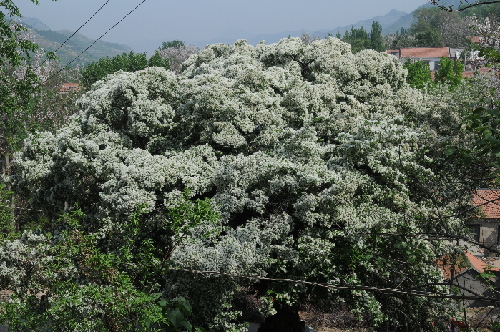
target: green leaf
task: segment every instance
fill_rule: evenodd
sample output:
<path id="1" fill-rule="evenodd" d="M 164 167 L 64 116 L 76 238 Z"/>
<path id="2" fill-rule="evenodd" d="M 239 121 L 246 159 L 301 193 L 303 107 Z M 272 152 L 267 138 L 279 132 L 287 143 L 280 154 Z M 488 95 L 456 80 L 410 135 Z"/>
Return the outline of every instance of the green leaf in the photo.
<path id="1" fill-rule="evenodd" d="M 449 147 L 445 149 L 445 155 L 448 156 L 449 156 L 455 153 L 458 150 L 454 147 Z"/>

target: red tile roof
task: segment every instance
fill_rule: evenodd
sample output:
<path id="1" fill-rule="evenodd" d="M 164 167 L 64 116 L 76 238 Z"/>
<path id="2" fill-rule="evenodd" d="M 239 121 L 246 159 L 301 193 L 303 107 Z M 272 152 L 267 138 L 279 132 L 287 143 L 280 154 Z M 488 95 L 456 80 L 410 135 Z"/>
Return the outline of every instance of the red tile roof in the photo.
<path id="1" fill-rule="evenodd" d="M 80 85 L 77 83 L 64 83 L 61 87 L 59 91 L 62 92 L 78 91 L 80 89 Z"/>
<path id="2" fill-rule="evenodd" d="M 441 269 L 443 274 L 443 278 L 446 280 L 450 279 L 454 277 L 467 269 L 467 267 L 465 264 L 457 262 L 453 262 L 454 264 L 450 261 L 450 257 L 448 256 L 444 256 L 436 262 L 437 266 Z"/>
<path id="3" fill-rule="evenodd" d="M 434 48 L 425 48 L 410 48 L 394 49 L 386 50 L 386 53 L 390 54 L 397 53 L 398 57 L 405 58 L 433 58 L 450 57 L 450 50 L 448 47 Z"/>
<path id="4" fill-rule="evenodd" d="M 443 47 L 439 48 L 402 48 L 401 51 L 401 57 L 408 58 L 429 58 L 444 57 L 448 57 L 450 56 L 448 47 Z"/>
<path id="5" fill-rule="evenodd" d="M 483 37 L 481 36 L 472 36 L 470 37 L 467 38 L 472 42 L 475 43 L 479 44 L 478 43 L 482 42 Z"/>
<path id="6" fill-rule="evenodd" d="M 496 189 L 480 189 L 475 192 L 473 198 L 473 202 L 474 206 L 479 207 L 481 213 L 480 217 L 491 219 L 500 219 L 500 190 Z"/>
<path id="7" fill-rule="evenodd" d="M 488 268 L 489 264 L 485 262 L 471 253 L 467 251 L 466 250 L 465 254 L 467 258 L 473 267 L 480 273 L 484 273 L 486 270 L 491 271 L 500 271 L 500 268 L 494 268 L 492 267 Z"/>
<path id="8" fill-rule="evenodd" d="M 445 256 L 438 260 L 437 263 L 438 267 L 442 270 L 444 279 L 446 280 L 452 278 L 465 271 L 472 267 L 479 273 L 483 273 L 486 271 L 493 271 L 497 272 L 500 271 L 500 268 L 489 267 L 489 264 L 485 262 L 471 253 L 466 250 L 464 253 L 468 263 L 464 262 L 455 262 L 452 265 L 449 257 Z"/>

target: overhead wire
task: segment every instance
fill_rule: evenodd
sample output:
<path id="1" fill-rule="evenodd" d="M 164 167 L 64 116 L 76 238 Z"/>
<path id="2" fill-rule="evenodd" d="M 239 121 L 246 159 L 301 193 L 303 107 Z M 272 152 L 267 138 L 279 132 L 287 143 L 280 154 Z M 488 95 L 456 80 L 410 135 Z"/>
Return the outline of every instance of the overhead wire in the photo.
<path id="1" fill-rule="evenodd" d="M 61 45 L 59 45 L 57 49 L 53 52 L 54 54 L 58 52 L 70 39 L 74 36 L 86 25 L 104 8 L 110 1 L 111 0 L 107 0 L 92 16 L 88 19 L 72 34 L 68 37 L 66 39 Z"/>
<path id="2" fill-rule="evenodd" d="M 45 82 L 50 80 L 60 73 L 62 71 L 67 68 L 78 59 L 91 48 L 106 35 L 113 29 L 122 22 L 131 14 L 147 1 L 148 0 L 142 0 L 141 2 L 136 5 L 134 9 L 133 9 L 111 27 L 97 39 L 85 49 L 76 57 L 59 70 L 54 74 L 49 77 Z"/>
<path id="3" fill-rule="evenodd" d="M 419 291 L 411 289 L 384 288 L 359 285 L 348 285 L 342 286 L 325 283 L 310 282 L 310 281 L 281 278 L 274 278 L 252 275 L 245 275 L 235 274 L 213 271 L 196 270 L 192 269 L 176 268 L 166 268 L 172 271 L 186 272 L 196 274 L 214 275 L 250 279 L 262 280 L 306 285 L 319 287 L 336 290 L 356 290 L 373 291 L 393 295 L 403 295 L 423 297 L 434 298 L 443 298 L 469 300 L 479 300 L 496 303 L 500 303 L 500 298 L 472 295 L 461 295 L 445 293 L 440 293 L 425 291 Z M 441 282 L 435 285 L 443 285 Z M 448 284 L 451 286 L 456 286 L 453 284 Z"/>

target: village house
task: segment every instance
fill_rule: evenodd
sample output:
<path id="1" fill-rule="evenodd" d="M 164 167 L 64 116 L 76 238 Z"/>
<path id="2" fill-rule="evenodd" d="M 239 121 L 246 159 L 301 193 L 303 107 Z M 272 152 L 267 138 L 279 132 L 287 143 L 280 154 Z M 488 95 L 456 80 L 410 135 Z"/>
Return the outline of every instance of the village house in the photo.
<path id="1" fill-rule="evenodd" d="M 473 205 L 477 207 L 479 211 L 475 217 L 470 219 L 468 223 L 471 233 L 472 239 L 482 244 L 487 247 L 498 249 L 498 245 L 500 241 L 500 234 L 499 230 L 500 224 L 500 189 L 478 189 L 473 196 Z M 488 256 L 488 252 L 484 253 Z"/>
<path id="2" fill-rule="evenodd" d="M 79 91 L 80 89 L 80 85 L 77 83 L 64 83 L 59 90 L 59 93 L 63 94 L 73 92 Z"/>
<path id="3" fill-rule="evenodd" d="M 413 47 L 409 48 L 392 49 L 386 50 L 386 53 L 393 55 L 402 61 L 409 59 L 413 61 L 421 61 L 428 64 L 431 72 L 439 71 L 441 58 L 449 58 L 455 61 L 460 60 L 464 63 L 464 71 L 462 75 L 465 77 L 472 77 L 475 71 L 486 72 L 491 69 L 478 65 L 481 59 L 478 55 L 479 51 L 473 51 L 465 52 L 465 48 L 460 48 L 440 47 L 436 48 L 424 47 Z"/>
<path id="4" fill-rule="evenodd" d="M 461 294 L 467 296 L 473 296 L 493 298 L 498 298 L 500 295 L 497 290 L 500 286 L 500 268 L 493 267 L 486 261 L 477 257 L 468 251 L 465 251 L 461 262 L 450 262 L 444 257 L 437 263 L 443 273 L 443 279 L 450 284 L 450 292 L 458 291 Z M 461 301 L 463 306 L 472 308 L 492 306 L 492 302 L 479 299 L 470 299 Z"/>
<path id="5" fill-rule="evenodd" d="M 450 58 L 454 58 L 456 55 L 456 50 L 452 55 L 451 51 L 453 51 L 448 47 L 433 48 L 421 47 L 416 47 L 414 48 L 404 48 L 388 50 L 386 52 L 395 56 L 399 59 L 411 59 L 415 61 L 421 61 L 428 64 L 431 71 L 436 71 L 439 69 L 440 63 L 442 57 Z"/>
<path id="6" fill-rule="evenodd" d="M 452 260 L 445 256 L 438 260 L 437 264 L 442 271 L 444 281 L 450 284 L 450 292 L 458 291 L 461 295 L 495 298 L 500 298 L 500 293 L 496 290 L 500 289 L 500 260 L 486 249 L 470 243 L 469 241 L 461 241 L 459 245 L 465 249 L 461 258 Z M 467 222 L 470 230 L 470 239 L 482 244 L 487 247 L 497 249 L 500 235 L 499 229 L 500 223 L 500 189 L 478 189 L 474 194 L 472 200 L 473 205 L 478 208 L 478 213 Z M 461 306 L 469 308 L 483 308 L 493 305 L 492 302 L 480 299 L 461 300 Z"/>

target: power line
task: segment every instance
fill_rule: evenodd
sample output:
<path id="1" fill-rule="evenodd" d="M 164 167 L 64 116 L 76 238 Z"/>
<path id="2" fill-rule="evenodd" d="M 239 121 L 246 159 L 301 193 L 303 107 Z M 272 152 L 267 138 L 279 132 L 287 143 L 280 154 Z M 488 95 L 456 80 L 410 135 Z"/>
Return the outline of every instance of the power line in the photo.
<path id="1" fill-rule="evenodd" d="M 110 0 L 107 0 L 91 17 L 76 30 L 73 34 L 68 37 L 67 38 L 54 52 L 55 53 L 62 47 L 75 35 L 90 21 L 96 16 L 98 12 L 102 10 L 102 8 L 108 4 Z"/>
<path id="2" fill-rule="evenodd" d="M 88 50 L 91 48 L 100 40 L 110 31 L 118 25 L 123 21 L 131 14 L 140 6 L 147 0 L 142 0 L 137 6 L 128 13 L 120 20 L 112 26 L 103 34 L 97 39 L 89 46 L 83 51 L 74 59 L 70 62 L 63 68 L 65 68 L 72 64 L 75 61 Z"/>
<path id="3" fill-rule="evenodd" d="M 372 291 L 384 293 L 391 295 L 393 294 L 424 297 L 433 298 L 445 298 L 467 300 L 478 300 L 492 302 L 496 303 L 500 302 L 499 298 L 479 296 L 459 295 L 454 294 L 438 293 L 423 291 L 418 291 L 410 289 L 381 288 L 369 286 L 356 285 L 338 286 L 326 283 L 309 282 L 309 281 L 289 279 L 279 278 L 274 278 L 258 276 L 242 275 L 211 271 L 195 270 L 180 268 L 167 268 L 168 270 L 186 272 L 196 274 L 203 274 L 225 276 L 239 278 L 263 280 L 307 285 L 337 290 L 359 290 Z M 456 285 L 450 284 L 451 287 Z M 441 283 L 435 285 L 442 285 Z"/>
<path id="4" fill-rule="evenodd" d="M 98 12 L 102 10 L 102 8 L 108 4 L 110 0 L 107 0 L 90 18 L 86 20 L 86 22 L 81 25 L 75 32 L 68 37 L 66 39 L 63 43 L 59 45 L 57 49 L 52 53 L 56 54 L 73 36 L 74 36 L 89 22 L 96 16 Z M 47 59 L 45 59 L 41 65 L 42 66 L 49 60 Z M 59 71 L 54 75 L 56 75 L 61 71 Z M 46 81 L 47 81 L 50 79 L 48 78 Z"/>
<path id="5" fill-rule="evenodd" d="M 71 61 L 59 70 L 53 75 L 46 80 L 45 82 L 50 80 L 53 78 L 63 70 L 67 68 L 74 62 L 78 59 L 86 52 L 91 48 L 99 41 L 109 32 L 123 21 L 131 14 L 140 6 L 145 2 L 148 0 L 142 0 L 137 6 L 128 13 L 121 19 L 112 26 L 103 34 L 84 50 L 76 57 Z"/>

